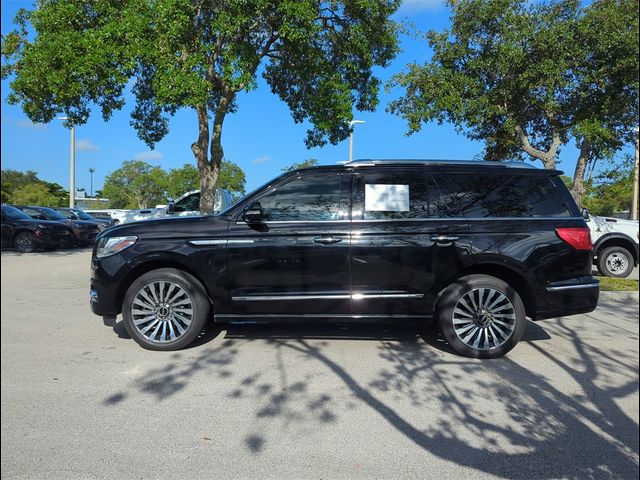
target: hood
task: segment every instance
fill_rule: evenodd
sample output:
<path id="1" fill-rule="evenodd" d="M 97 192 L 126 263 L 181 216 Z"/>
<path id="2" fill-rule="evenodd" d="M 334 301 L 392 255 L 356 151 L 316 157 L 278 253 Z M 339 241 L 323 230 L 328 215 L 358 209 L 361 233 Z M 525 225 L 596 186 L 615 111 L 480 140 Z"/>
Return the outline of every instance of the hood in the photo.
<path id="1" fill-rule="evenodd" d="M 145 220 L 117 225 L 104 230 L 97 238 L 106 237 L 123 236 L 136 235 L 140 240 L 166 238 L 204 237 L 210 237 L 226 235 L 228 228 L 228 219 L 224 217 L 210 216 L 193 216 L 189 217 L 176 217 L 153 219 Z"/>

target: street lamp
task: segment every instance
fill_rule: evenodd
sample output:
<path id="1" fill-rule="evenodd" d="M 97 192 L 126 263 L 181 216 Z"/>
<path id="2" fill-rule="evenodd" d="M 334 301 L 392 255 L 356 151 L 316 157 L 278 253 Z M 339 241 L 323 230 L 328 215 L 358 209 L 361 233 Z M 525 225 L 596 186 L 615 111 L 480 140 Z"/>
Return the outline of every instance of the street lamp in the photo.
<path id="1" fill-rule="evenodd" d="M 89 168 L 90 178 L 90 197 L 93 198 L 93 174 L 95 171 L 95 169 L 93 168 Z"/>
<path id="2" fill-rule="evenodd" d="M 350 163 L 353 159 L 353 126 L 356 124 L 363 124 L 367 122 L 360 120 L 353 120 L 349 122 L 350 130 L 351 128 L 349 147 L 349 161 Z"/>
<path id="3" fill-rule="evenodd" d="M 71 124 L 70 158 L 70 195 L 69 204 L 70 208 L 75 208 L 75 126 Z M 70 119 L 67 117 L 58 117 L 58 120 L 62 120 L 65 121 Z"/>
<path id="4" fill-rule="evenodd" d="M 633 181 L 631 216 L 631 220 L 638 220 L 639 185 L 639 129 L 637 126 L 634 130 L 635 134 L 635 153 L 634 158 Z"/>

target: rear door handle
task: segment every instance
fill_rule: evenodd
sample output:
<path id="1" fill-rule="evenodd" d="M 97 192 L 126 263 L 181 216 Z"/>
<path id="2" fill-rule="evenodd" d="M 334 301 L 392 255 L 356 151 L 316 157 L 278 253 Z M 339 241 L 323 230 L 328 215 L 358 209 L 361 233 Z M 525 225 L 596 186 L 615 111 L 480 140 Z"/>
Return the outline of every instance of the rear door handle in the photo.
<path id="1" fill-rule="evenodd" d="M 338 243 L 342 241 L 342 238 L 338 237 L 334 237 L 328 236 L 330 237 L 320 237 L 314 238 L 314 242 L 324 244 L 331 244 Z"/>
<path id="2" fill-rule="evenodd" d="M 438 243 L 447 243 L 454 242 L 460 238 L 457 236 L 437 235 L 439 236 L 433 236 L 431 237 L 431 241 Z"/>

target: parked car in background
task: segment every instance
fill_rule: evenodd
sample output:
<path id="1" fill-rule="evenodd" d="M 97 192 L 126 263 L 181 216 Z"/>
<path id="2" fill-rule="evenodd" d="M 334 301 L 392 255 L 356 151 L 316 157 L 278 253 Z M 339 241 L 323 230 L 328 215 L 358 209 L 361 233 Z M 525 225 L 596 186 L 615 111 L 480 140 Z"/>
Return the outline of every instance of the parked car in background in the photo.
<path id="1" fill-rule="evenodd" d="M 82 220 L 75 220 L 69 219 L 51 208 L 47 207 L 14 205 L 18 209 L 35 219 L 57 221 L 65 225 L 71 233 L 71 239 L 73 244 L 78 245 L 87 245 L 91 244 L 95 241 L 96 237 L 100 230 L 97 224 L 94 222 Z"/>
<path id="2" fill-rule="evenodd" d="M 116 224 L 120 223 L 119 215 L 128 211 L 125 209 L 84 209 L 83 211 L 87 213 L 96 218 L 106 220 L 112 220 Z"/>
<path id="3" fill-rule="evenodd" d="M 7 205 L 2 205 L 1 212 L 2 248 L 10 248 L 14 247 L 20 252 L 25 253 L 29 253 L 39 248 L 43 248 L 51 250 L 67 244 L 71 241 L 71 235 L 69 229 L 64 225 L 59 222 L 32 218 L 15 207 Z"/>
<path id="4" fill-rule="evenodd" d="M 76 220 L 89 221 L 94 223 L 98 225 L 100 231 L 105 229 L 116 224 L 116 223 L 113 219 L 97 218 L 93 216 L 81 209 L 77 208 L 55 208 L 56 211 L 68 219 Z"/>
<path id="5" fill-rule="evenodd" d="M 156 219 L 112 227 L 99 236 L 92 258 L 89 298 L 94 313 L 104 316 L 122 314 L 128 334 L 143 347 L 155 350 L 176 350 L 195 341 L 211 313 L 215 322 L 259 322 L 280 321 L 363 322 L 436 321 L 449 345 L 460 354 L 481 359 L 503 356 L 521 340 L 528 318 L 539 320 L 593 311 L 598 303 L 599 283 L 592 276 L 592 245 L 586 223 L 557 171 L 536 169 L 522 163 L 407 161 L 361 161 L 344 165 L 308 168 L 286 173 L 216 215 Z"/>
<path id="6" fill-rule="evenodd" d="M 609 277 L 627 278 L 639 263 L 639 222 L 631 220 L 609 217 L 594 216 L 587 213 L 587 224 L 590 229 L 594 255 L 594 262 L 600 274 Z"/>

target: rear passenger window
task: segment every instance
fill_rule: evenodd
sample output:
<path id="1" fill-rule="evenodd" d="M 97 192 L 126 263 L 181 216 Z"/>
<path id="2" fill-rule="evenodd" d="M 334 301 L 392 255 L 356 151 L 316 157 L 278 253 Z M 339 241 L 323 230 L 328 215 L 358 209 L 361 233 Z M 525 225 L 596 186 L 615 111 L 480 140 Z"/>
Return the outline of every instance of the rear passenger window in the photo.
<path id="1" fill-rule="evenodd" d="M 404 173 L 386 172 L 357 174 L 356 178 L 354 206 L 352 215 L 353 219 L 375 220 L 382 219 L 416 219 L 428 217 L 428 200 L 426 188 L 426 178 L 423 172 L 408 172 Z"/>
<path id="2" fill-rule="evenodd" d="M 547 176 L 527 175 L 444 174 L 433 174 L 429 179 L 428 185 L 429 199 L 429 216 L 433 218 L 449 218 L 453 217 L 474 218 L 501 217 L 568 217 L 570 213 L 563 200 L 561 194 Z"/>

